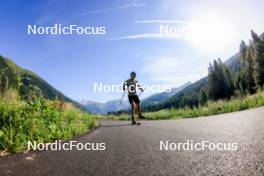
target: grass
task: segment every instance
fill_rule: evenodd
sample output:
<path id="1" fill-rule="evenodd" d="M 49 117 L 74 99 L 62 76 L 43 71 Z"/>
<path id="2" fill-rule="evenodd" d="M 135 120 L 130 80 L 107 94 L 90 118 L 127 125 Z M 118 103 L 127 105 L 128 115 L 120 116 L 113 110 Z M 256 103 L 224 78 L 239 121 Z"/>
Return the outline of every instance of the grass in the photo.
<path id="1" fill-rule="evenodd" d="M 61 140 L 68 139 L 88 131 L 93 127 L 98 125 L 93 115 L 83 112 L 72 105 L 68 103 L 64 103 L 62 107 L 59 101 L 50 101 L 42 99 L 36 99 L 35 101 L 27 102 L 21 101 L 16 90 L 7 90 L 0 98 L 0 151 L 13 152 L 20 152 L 26 150 L 28 141 L 35 141 L 39 143 L 46 143 L 51 142 L 57 140 Z"/>
<path id="2" fill-rule="evenodd" d="M 148 112 L 144 113 L 144 117 L 145 116 L 147 120 L 153 120 L 172 119 L 191 118 L 195 117 L 204 116 L 214 115 L 232 112 L 244 110 L 257 107 L 264 106 L 264 91 L 262 91 L 255 94 L 237 98 L 233 98 L 229 100 L 209 101 L 206 106 L 201 106 L 197 108 L 189 108 L 189 107 L 178 109 L 173 108 L 171 109 L 166 109 L 155 112 Z M 124 114 L 117 116 L 112 115 L 106 116 L 110 119 L 117 120 L 129 120 L 130 116 L 126 114 Z"/>

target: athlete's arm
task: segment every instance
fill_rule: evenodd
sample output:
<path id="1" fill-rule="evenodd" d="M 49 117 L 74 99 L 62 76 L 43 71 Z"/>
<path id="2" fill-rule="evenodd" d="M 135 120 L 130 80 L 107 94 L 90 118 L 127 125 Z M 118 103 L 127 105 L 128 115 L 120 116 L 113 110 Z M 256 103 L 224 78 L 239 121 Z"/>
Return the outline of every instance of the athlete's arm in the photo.
<path id="1" fill-rule="evenodd" d="M 144 92 L 143 88 L 141 87 L 141 83 L 140 83 L 136 80 L 135 79 L 136 84 L 138 87 L 140 91 Z"/>
<path id="2" fill-rule="evenodd" d="M 123 91 L 125 91 L 127 83 L 127 82 L 126 80 L 123 84 Z"/>

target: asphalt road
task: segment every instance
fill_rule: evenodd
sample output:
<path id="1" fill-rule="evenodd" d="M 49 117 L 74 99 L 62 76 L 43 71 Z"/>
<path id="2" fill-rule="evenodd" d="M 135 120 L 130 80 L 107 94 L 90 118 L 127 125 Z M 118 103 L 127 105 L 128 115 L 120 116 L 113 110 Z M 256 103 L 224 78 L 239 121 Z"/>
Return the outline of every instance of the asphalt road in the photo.
<path id="1" fill-rule="evenodd" d="M 101 142 L 106 143 L 106 151 L 89 151 L 83 150 L 79 151 L 75 150 L 71 151 L 32 151 L 26 154 L 18 154 L 0 158 L 0 176 L 13 175 L 22 176 L 57 175 L 78 176 L 101 175 L 125 176 L 126 175 L 142 175 L 146 176 L 159 175 L 183 176 L 204 175 L 246 175 L 251 176 L 253 175 L 264 176 L 264 107 L 245 111 L 214 116 L 189 119 L 175 120 L 149 121 L 141 121 L 141 126 L 132 126 L 126 121 L 102 121 L 102 127 L 96 129 L 89 133 L 74 139 L 81 143 L 94 142 Z M 160 141 L 167 141 L 176 143 L 185 142 L 188 140 L 192 140 L 196 142 L 205 141 L 209 141 L 213 143 L 237 143 L 239 148 L 235 151 L 204 150 L 202 151 L 160 151 Z"/>

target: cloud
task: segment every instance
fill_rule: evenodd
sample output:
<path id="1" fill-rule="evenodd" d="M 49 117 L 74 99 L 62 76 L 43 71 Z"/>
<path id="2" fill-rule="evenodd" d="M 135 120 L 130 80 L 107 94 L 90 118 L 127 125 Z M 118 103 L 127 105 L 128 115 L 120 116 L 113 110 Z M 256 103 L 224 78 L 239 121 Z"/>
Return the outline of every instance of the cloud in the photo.
<path id="1" fill-rule="evenodd" d="M 193 21 L 185 20 L 136 20 L 135 23 L 173 23 L 178 24 L 176 23 L 181 24 L 191 24 L 195 23 Z"/>
<path id="2" fill-rule="evenodd" d="M 150 39 L 169 40 L 173 40 L 185 37 L 186 30 L 188 33 L 189 28 L 194 22 L 186 20 L 137 20 L 133 22 L 136 23 L 162 23 L 166 24 L 167 23 L 182 24 L 183 26 L 180 25 L 179 28 L 176 28 L 176 26 L 172 26 L 179 31 L 174 32 L 176 33 L 171 32 L 171 34 L 164 33 L 164 34 L 160 32 L 161 33 L 149 33 L 137 34 L 129 35 L 118 37 L 113 38 L 109 39 L 110 41 L 113 40 L 122 40 L 141 39 Z M 160 29 L 160 26 L 159 27 Z"/>
<path id="3" fill-rule="evenodd" d="M 121 6 L 111 8 L 107 8 L 98 10 L 90 11 L 83 13 L 83 15 L 93 14 L 97 14 L 113 11 L 120 10 L 134 7 L 138 8 L 147 7 L 145 4 L 139 3 L 134 3 L 130 4 L 126 4 Z"/>
<path id="4" fill-rule="evenodd" d="M 109 39 L 109 41 L 116 40 L 124 40 L 139 39 L 155 39 L 166 40 L 170 40 L 174 39 L 173 40 L 181 38 L 179 37 L 181 36 L 173 35 L 166 35 L 151 33 L 146 33 L 144 34 L 140 34 L 130 35 L 118 37 L 113 38 Z"/>
<path id="5" fill-rule="evenodd" d="M 200 79 L 207 74 L 207 68 L 205 67 L 200 67 L 199 64 L 197 66 L 197 60 L 196 62 L 194 61 L 196 60 L 177 57 L 159 57 L 161 58 L 155 57 L 157 58 L 150 58 L 145 60 L 145 65 L 142 70 L 144 74 L 148 75 L 152 81 L 156 81 L 160 82 L 174 86 L 179 86 L 189 81 L 195 81 Z"/>

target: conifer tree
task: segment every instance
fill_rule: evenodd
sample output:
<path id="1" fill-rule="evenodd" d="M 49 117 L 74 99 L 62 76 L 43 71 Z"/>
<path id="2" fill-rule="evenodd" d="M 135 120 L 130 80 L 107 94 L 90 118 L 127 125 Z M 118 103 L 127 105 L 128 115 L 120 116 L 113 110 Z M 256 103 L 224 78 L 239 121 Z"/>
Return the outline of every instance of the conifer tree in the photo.
<path id="1" fill-rule="evenodd" d="M 255 61 L 254 76 L 256 85 L 262 87 L 264 86 L 264 40 L 263 36 L 260 36 L 260 37 L 253 31 L 251 31 L 252 39 L 253 37 L 253 43 L 254 41 L 252 48 L 253 52 L 252 56 Z"/>

